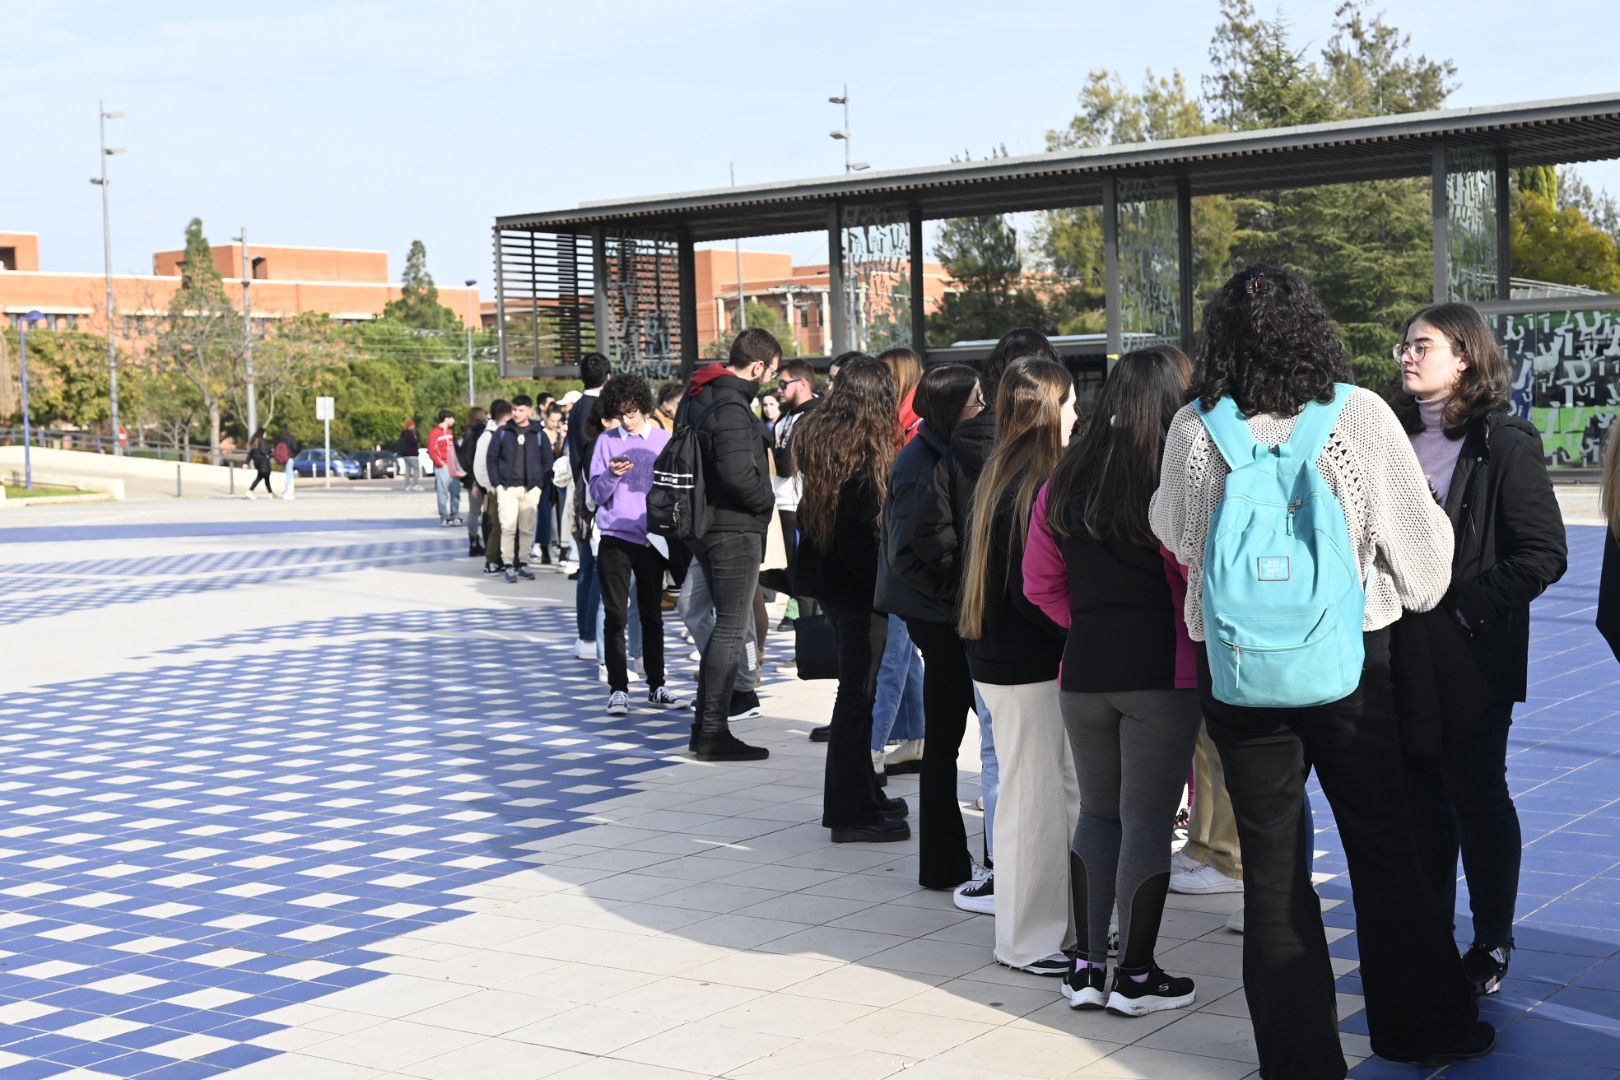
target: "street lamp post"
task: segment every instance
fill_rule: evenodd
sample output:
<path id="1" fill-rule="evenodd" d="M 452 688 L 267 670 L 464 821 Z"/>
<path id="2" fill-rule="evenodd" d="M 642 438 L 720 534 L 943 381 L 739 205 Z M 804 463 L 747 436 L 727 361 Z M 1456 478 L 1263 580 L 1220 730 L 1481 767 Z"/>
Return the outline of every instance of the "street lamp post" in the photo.
<path id="1" fill-rule="evenodd" d="M 110 182 L 107 172 L 107 158 L 125 152 L 124 148 L 106 146 L 106 120 L 123 118 L 124 112 L 106 110 L 105 101 L 101 99 L 98 103 L 100 138 L 100 176 L 89 181 L 101 188 L 103 217 L 104 261 L 110 404 L 112 435 L 115 456 L 123 453 L 120 418 L 116 342 L 115 300 L 112 279 L 112 269 L 110 245 L 110 206 L 108 189 Z"/>
<path id="2" fill-rule="evenodd" d="M 471 407 L 476 404 L 473 358 L 473 327 L 472 298 L 469 297 L 469 314 L 466 330 L 466 348 L 468 383 L 468 403 Z M 466 279 L 465 284 L 469 290 L 473 289 L 477 283 L 476 279 Z"/>
<path id="3" fill-rule="evenodd" d="M 845 169 L 846 174 L 870 168 L 869 163 L 852 161 L 852 136 L 849 119 L 849 96 L 846 82 L 841 96 L 830 96 L 828 102 L 842 106 L 843 112 L 843 125 L 841 129 L 829 133 L 831 138 L 844 142 Z"/>
<path id="4" fill-rule="evenodd" d="M 24 433 L 25 489 L 32 489 L 30 400 L 29 387 L 29 373 L 27 343 L 27 332 L 29 325 L 45 317 L 39 310 L 32 310 L 21 317 L 19 324 L 21 362 L 21 387 Z"/>
<path id="5" fill-rule="evenodd" d="M 258 432 L 256 401 L 256 386 L 253 363 L 253 339 L 251 319 L 251 273 L 245 225 L 238 236 L 231 238 L 241 244 L 244 327 L 244 353 L 246 384 L 247 426 L 250 438 Z"/>

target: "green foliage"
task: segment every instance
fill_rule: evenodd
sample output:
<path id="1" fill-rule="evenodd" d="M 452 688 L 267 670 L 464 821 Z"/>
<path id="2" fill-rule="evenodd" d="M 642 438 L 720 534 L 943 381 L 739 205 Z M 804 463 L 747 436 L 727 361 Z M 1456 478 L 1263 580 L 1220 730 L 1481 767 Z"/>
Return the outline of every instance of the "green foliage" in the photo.
<path id="1" fill-rule="evenodd" d="M 42 425 L 60 422 L 87 427 L 107 421 L 110 413 L 109 377 L 105 337 L 74 331 L 36 331 L 27 334 L 29 373 L 29 413 L 33 423 Z"/>
<path id="2" fill-rule="evenodd" d="M 1016 231 L 1002 215 L 950 219 L 943 224 L 932 255 L 946 266 L 959 290 L 947 293 L 938 310 L 927 317 L 928 339 L 946 343 L 963 340 L 997 339 L 1014 326 L 1029 326 L 1047 333 L 1057 332 L 1056 320 L 1038 292 L 1024 281 L 1023 260 Z"/>
<path id="3" fill-rule="evenodd" d="M 784 358 L 800 356 L 801 351 L 794 331 L 778 310 L 764 303 L 750 300 L 746 304 L 747 327 L 765 329 L 776 339 L 782 349 Z M 728 331 L 711 341 L 704 352 L 707 358 L 718 360 L 728 357 L 731 342 L 741 330 L 733 310 L 730 314 Z"/>
<path id="4" fill-rule="evenodd" d="M 1610 293 L 1620 292 L 1620 248 L 1612 235 L 1588 221 L 1580 211 L 1572 207 L 1561 209 L 1537 189 L 1521 187 L 1514 197 L 1514 212 L 1512 222 L 1512 254 L 1516 274 L 1540 280 L 1580 286 Z"/>
<path id="5" fill-rule="evenodd" d="M 439 303 L 438 291 L 428 270 L 425 243 L 415 239 L 410 246 L 402 282 L 402 297 L 385 305 L 383 319 L 395 322 L 412 329 L 434 331 L 451 331 L 463 327 L 463 320 L 447 307 Z"/>
<path id="6" fill-rule="evenodd" d="M 1518 170 L 1518 190 L 1522 192 L 1533 192 L 1549 203 L 1555 205 L 1559 203 L 1559 181 L 1558 170 L 1553 166 L 1527 166 Z"/>

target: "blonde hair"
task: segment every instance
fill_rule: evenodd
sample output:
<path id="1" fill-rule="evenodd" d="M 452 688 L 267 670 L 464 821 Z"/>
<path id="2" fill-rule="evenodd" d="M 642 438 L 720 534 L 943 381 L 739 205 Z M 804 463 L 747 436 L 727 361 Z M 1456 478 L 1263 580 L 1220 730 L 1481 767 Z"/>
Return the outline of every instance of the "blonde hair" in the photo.
<path id="1" fill-rule="evenodd" d="M 878 359 L 888 365 L 895 379 L 898 399 L 903 404 L 921 382 L 923 374 L 923 366 L 919 355 L 912 349 L 905 347 L 894 347 L 879 355 Z"/>
<path id="2" fill-rule="evenodd" d="M 1016 361 L 1004 373 L 997 392 L 995 409 L 996 439 L 974 493 L 969 522 L 958 629 L 963 639 L 980 639 L 993 583 L 989 581 L 991 552 L 998 508 L 1010 500 L 1013 526 L 1020 548 L 1027 539 L 1033 504 L 1040 487 L 1053 475 L 1063 452 L 1062 406 L 1075 392 L 1074 381 L 1062 365 L 1043 359 L 1026 358 Z"/>
<path id="3" fill-rule="evenodd" d="M 1611 426 L 1604 466 L 1601 493 L 1601 507 L 1607 524 L 1616 540 L 1620 542 L 1620 417 Z"/>

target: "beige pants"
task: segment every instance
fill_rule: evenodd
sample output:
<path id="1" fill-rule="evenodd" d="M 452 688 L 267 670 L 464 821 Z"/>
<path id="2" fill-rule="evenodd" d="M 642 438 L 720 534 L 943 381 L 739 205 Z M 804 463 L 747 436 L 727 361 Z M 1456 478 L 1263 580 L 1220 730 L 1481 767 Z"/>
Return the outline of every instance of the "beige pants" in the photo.
<path id="1" fill-rule="evenodd" d="M 527 561 L 534 540 L 538 508 L 542 491 L 542 487 L 526 488 L 514 486 L 501 486 L 496 491 L 497 510 L 501 531 L 501 554 L 504 564 L 509 567 L 516 567 Z"/>
<path id="2" fill-rule="evenodd" d="M 1079 790 L 1069 741 L 1059 710 L 1058 681 L 1033 684 L 1003 685 L 974 682 L 990 712 L 1000 773 L 1000 790 L 995 823 L 996 960 L 1009 966 L 1021 967 L 1075 946 L 1069 867 L 1072 833 L 1079 811 Z"/>
<path id="3" fill-rule="evenodd" d="M 1236 823 L 1219 753 L 1205 729 L 1201 727 L 1193 758 L 1195 792 L 1184 855 L 1193 860 L 1211 866 L 1229 877 L 1242 878 L 1242 861 Z"/>

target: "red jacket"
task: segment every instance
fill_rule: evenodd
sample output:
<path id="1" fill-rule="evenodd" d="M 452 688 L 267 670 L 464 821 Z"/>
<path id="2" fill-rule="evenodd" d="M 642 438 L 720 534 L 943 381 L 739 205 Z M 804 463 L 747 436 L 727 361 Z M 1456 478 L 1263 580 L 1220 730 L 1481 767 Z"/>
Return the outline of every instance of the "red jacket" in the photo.
<path id="1" fill-rule="evenodd" d="M 430 436 L 428 444 L 428 453 L 436 468 L 447 468 L 449 461 L 455 456 L 455 438 L 452 430 L 437 425 Z"/>

